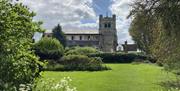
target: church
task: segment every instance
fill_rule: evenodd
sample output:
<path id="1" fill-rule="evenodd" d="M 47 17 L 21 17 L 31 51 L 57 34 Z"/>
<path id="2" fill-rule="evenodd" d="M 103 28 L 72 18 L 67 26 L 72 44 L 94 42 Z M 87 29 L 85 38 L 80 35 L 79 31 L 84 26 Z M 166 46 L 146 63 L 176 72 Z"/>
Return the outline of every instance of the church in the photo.
<path id="1" fill-rule="evenodd" d="M 118 49 L 116 49 L 118 45 L 117 38 L 116 21 L 116 15 L 112 15 L 112 17 L 105 16 L 101 15 L 99 17 L 99 29 L 97 30 L 86 30 L 88 31 L 84 30 L 83 31 L 77 30 L 63 30 L 64 33 L 67 39 L 67 45 L 68 47 L 79 46 L 83 47 L 86 46 L 93 47 L 98 49 L 104 52 L 114 52 Z M 46 33 L 45 36 L 49 36 L 51 35 Z"/>

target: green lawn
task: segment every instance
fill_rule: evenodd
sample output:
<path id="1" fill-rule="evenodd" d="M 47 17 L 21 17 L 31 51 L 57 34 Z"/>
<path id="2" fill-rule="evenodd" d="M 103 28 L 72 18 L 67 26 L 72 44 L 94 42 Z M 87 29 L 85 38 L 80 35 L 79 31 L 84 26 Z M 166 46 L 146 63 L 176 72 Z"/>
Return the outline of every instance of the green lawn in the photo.
<path id="1" fill-rule="evenodd" d="M 158 84 L 165 79 L 166 73 L 164 72 L 163 71 L 161 67 L 158 67 L 154 65 L 144 64 L 134 65 L 136 64 L 106 64 L 113 69 L 108 71 L 90 72 L 44 72 L 43 75 L 44 78 L 41 79 L 43 79 L 52 78 L 57 80 L 55 81 L 58 81 L 64 77 L 66 77 L 68 76 L 72 78 L 72 85 L 76 87 L 78 91 L 159 91 L 162 87 L 161 88 Z"/>

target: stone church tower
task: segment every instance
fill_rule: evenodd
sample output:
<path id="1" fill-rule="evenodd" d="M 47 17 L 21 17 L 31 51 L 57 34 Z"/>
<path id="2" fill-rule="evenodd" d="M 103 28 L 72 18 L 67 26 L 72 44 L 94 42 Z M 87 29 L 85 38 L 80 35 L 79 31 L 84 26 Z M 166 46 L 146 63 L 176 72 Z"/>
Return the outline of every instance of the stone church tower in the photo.
<path id="1" fill-rule="evenodd" d="M 103 15 L 100 15 L 99 18 L 99 25 L 100 41 L 100 49 L 104 52 L 115 52 L 118 45 L 117 41 L 117 37 L 116 22 L 116 15 L 114 15 L 111 17 L 105 16 L 107 17 L 103 17 Z"/>

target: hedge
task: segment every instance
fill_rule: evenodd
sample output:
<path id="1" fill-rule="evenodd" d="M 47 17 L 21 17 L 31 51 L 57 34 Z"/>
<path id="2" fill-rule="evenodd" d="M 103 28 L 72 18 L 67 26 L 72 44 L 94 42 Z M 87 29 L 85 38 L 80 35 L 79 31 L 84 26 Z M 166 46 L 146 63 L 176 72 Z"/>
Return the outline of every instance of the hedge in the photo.
<path id="1" fill-rule="evenodd" d="M 93 53 L 98 53 L 100 52 L 96 49 L 92 47 L 74 47 L 70 48 L 66 48 L 65 53 L 65 55 L 87 55 Z"/>
<path id="2" fill-rule="evenodd" d="M 45 70 L 50 71 L 99 71 L 104 70 L 108 70 L 111 68 L 106 67 L 102 62 L 101 58 L 94 57 L 92 58 L 89 57 L 84 55 L 66 55 L 68 56 L 63 56 L 59 61 L 57 64 L 49 64 Z"/>
<path id="3" fill-rule="evenodd" d="M 154 62 L 154 60 L 150 57 L 145 55 L 132 53 L 96 53 L 94 54 L 90 54 L 87 56 L 92 57 L 99 57 L 103 59 L 101 60 L 105 63 L 131 63 L 138 60 L 139 61 L 140 60 L 144 61 L 142 60 L 149 60 L 150 62 Z"/>

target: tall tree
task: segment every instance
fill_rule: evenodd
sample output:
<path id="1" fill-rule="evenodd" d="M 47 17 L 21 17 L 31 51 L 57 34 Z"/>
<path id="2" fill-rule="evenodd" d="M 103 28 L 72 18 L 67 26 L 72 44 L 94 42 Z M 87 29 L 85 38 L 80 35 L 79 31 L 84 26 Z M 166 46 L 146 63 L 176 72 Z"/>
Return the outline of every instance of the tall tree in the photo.
<path id="1" fill-rule="evenodd" d="M 56 26 L 55 27 L 53 30 L 53 37 L 59 40 L 61 44 L 65 47 L 66 45 L 66 38 L 62 30 L 62 26 L 61 28 L 60 24 L 59 24 Z"/>
<path id="2" fill-rule="evenodd" d="M 35 15 L 35 13 L 30 11 L 28 8 L 20 3 L 11 3 L 11 0 L 0 0 L 0 50 L 0 65 L 1 63 L 0 70 L 0 90 L 3 91 L 15 91 L 15 88 L 18 89 L 20 84 L 31 84 L 37 76 L 39 72 L 39 64 L 38 57 L 35 56 L 32 50 L 32 44 L 33 46 L 32 38 L 34 33 L 43 31 L 40 27 L 41 22 L 33 22 L 33 18 Z"/>
<path id="3" fill-rule="evenodd" d="M 137 14 L 134 18 L 132 22 L 129 30 L 130 34 L 132 37 L 134 41 L 135 41 L 138 46 L 138 48 L 147 54 L 150 54 L 150 45 L 152 44 L 153 40 L 153 35 L 152 28 L 149 27 L 153 26 L 153 19 L 149 20 L 148 21 L 148 17 L 142 13 L 138 13 L 140 14 Z"/>
<path id="4" fill-rule="evenodd" d="M 146 26 L 145 30 L 147 30 L 153 34 L 153 36 L 151 39 L 154 41 L 149 45 L 148 45 L 150 49 L 150 53 L 155 56 L 158 60 L 158 61 L 162 63 L 171 69 L 175 70 L 179 70 L 180 68 L 180 61 L 179 63 L 180 58 L 179 54 L 180 56 L 180 40 L 179 42 L 180 34 L 180 30 L 179 32 L 180 26 L 180 1 L 178 0 L 136 0 L 134 4 L 133 5 L 132 4 L 133 8 L 130 14 L 135 20 L 136 18 L 136 17 L 139 13 L 143 13 L 143 16 L 147 18 L 146 22 L 144 25 Z M 153 25 L 154 26 L 149 26 L 148 23 L 152 23 Z M 136 26 L 138 26 L 142 23 L 136 23 Z M 132 32 L 141 32 L 136 30 Z"/>

